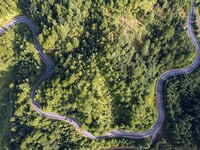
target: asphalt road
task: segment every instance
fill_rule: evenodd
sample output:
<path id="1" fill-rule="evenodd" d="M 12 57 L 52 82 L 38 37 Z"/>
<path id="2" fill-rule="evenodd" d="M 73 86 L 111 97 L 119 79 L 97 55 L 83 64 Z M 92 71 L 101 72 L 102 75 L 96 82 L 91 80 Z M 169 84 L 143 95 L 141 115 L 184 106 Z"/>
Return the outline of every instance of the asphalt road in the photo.
<path id="1" fill-rule="evenodd" d="M 34 86 L 31 91 L 31 95 L 32 105 L 35 111 L 36 111 L 41 115 L 45 117 L 47 117 L 51 119 L 60 120 L 68 123 L 71 125 L 79 132 L 84 136 L 90 139 L 99 140 L 99 139 L 117 137 L 131 138 L 140 139 L 150 137 L 152 137 L 152 139 L 155 139 L 160 131 L 161 131 L 163 123 L 165 118 L 164 114 L 163 101 L 163 84 L 166 79 L 170 77 L 175 75 L 186 74 L 190 73 L 198 66 L 200 58 L 200 45 L 196 37 L 193 32 L 192 23 L 192 22 L 194 18 L 194 9 L 193 0 L 192 2 L 192 6 L 190 11 L 188 15 L 188 27 L 187 32 L 197 49 L 197 55 L 195 59 L 191 65 L 185 68 L 180 69 L 176 69 L 167 71 L 160 76 L 157 82 L 156 89 L 156 99 L 158 112 L 158 116 L 157 121 L 154 126 L 150 129 L 146 131 L 142 132 L 130 132 L 117 130 L 113 130 L 109 132 L 108 131 L 105 135 L 95 136 L 91 133 L 80 128 L 81 124 L 76 120 L 75 119 L 60 115 L 56 113 L 50 112 L 45 112 L 41 110 L 39 105 L 35 99 L 36 94 L 39 87 L 42 82 L 48 78 L 52 71 L 53 67 L 53 63 L 49 58 L 48 56 L 43 53 L 40 45 L 37 39 L 37 33 L 36 26 L 32 20 L 24 16 L 20 16 L 15 18 L 9 22 L 1 28 L 0 29 L 0 35 L 7 31 L 10 28 L 16 24 L 21 23 L 28 25 L 32 32 L 34 41 L 34 45 L 37 52 L 41 59 L 45 64 L 46 66 L 46 70 L 44 74 Z"/>

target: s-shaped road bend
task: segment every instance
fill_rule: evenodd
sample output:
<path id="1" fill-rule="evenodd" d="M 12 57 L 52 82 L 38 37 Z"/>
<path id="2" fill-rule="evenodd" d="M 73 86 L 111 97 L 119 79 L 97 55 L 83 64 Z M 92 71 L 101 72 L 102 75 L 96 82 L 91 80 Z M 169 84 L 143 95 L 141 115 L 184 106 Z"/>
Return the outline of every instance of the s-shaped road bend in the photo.
<path id="1" fill-rule="evenodd" d="M 56 113 L 50 112 L 45 112 L 41 110 L 39 105 L 35 99 L 36 93 L 41 83 L 48 78 L 52 71 L 53 67 L 53 62 L 43 53 L 40 45 L 37 38 L 37 33 L 36 26 L 32 20 L 24 16 L 20 16 L 15 18 L 2 27 L 0 29 L 0 35 L 7 31 L 7 30 L 16 24 L 21 23 L 28 25 L 31 30 L 33 35 L 34 45 L 37 52 L 42 61 L 44 62 L 46 66 L 46 70 L 43 76 L 37 82 L 33 87 L 31 91 L 31 95 L 32 105 L 33 109 L 41 115 L 45 117 L 47 117 L 51 119 L 60 120 L 68 123 L 71 125 L 79 132 L 84 136 L 90 139 L 97 140 L 105 138 L 119 137 L 130 138 L 140 139 L 144 138 L 151 137 L 154 139 L 158 134 L 161 131 L 164 120 L 163 96 L 163 84 L 166 79 L 170 77 L 175 75 L 186 74 L 190 73 L 198 66 L 200 58 L 200 45 L 196 37 L 193 32 L 192 23 L 194 16 L 194 5 L 192 0 L 192 6 L 190 11 L 188 15 L 188 27 L 187 32 L 197 49 L 197 55 L 195 59 L 191 65 L 185 68 L 179 69 L 170 70 L 163 73 L 159 78 L 157 82 L 156 89 L 156 99 L 158 112 L 158 116 L 157 121 L 154 126 L 150 129 L 146 131 L 142 132 L 130 132 L 119 130 L 113 130 L 109 132 L 102 136 L 95 136 L 91 133 L 85 130 L 81 130 L 81 125 L 78 121 L 73 118 L 68 117 L 60 115 Z"/>

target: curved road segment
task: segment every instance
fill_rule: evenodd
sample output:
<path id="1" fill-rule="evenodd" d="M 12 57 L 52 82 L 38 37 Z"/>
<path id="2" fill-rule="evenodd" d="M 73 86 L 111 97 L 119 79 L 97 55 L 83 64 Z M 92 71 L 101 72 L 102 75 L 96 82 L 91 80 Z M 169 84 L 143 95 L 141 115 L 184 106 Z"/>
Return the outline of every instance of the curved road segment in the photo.
<path id="1" fill-rule="evenodd" d="M 157 82 L 156 89 L 156 96 L 158 112 L 158 117 L 157 121 L 154 126 L 150 129 L 146 131 L 142 132 L 128 132 L 124 131 L 116 130 L 111 131 L 102 136 L 95 136 L 91 133 L 85 130 L 80 129 L 81 124 L 73 118 L 71 118 L 57 114 L 58 113 L 49 112 L 45 112 L 41 110 L 39 105 L 35 99 L 36 93 L 41 83 L 51 74 L 53 66 L 53 62 L 43 53 L 40 45 L 37 39 L 37 35 L 36 26 L 30 19 L 24 16 L 20 16 L 13 19 L 0 29 L 0 34 L 2 34 L 8 30 L 10 28 L 16 24 L 20 23 L 24 23 L 28 25 L 32 32 L 34 41 L 34 45 L 37 52 L 40 57 L 45 64 L 46 66 L 46 70 L 44 74 L 40 79 L 34 86 L 31 91 L 31 95 L 32 105 L 35 111 L 36 111 L 41 115 L 48 118 L 58 120 L 64 121 L 70 124 L 71 125 L 79 132 L 84 136 L 90 139 L 99 140 L 99 139 L 117 137 L 131 138 L 140 139 L 144 138 L 151 137 L 154 139 L 158 134 L 161 131 L 164 120 L 163 96 L 163 84 L 166 79 L 170 77 L 175 75 L 186 74 L 192 72 L 198 66 L 200 58 L 200 45 L 198 41 L 193 32 L 192 23 L 194 16 L 194 5 L 192 0 L 192 6 L 190 11 L 188 15 L 188 28 L 187 32 L 190 37 L 197 48 L 197 56 L 193 63 L 189 66 L 185 68 L 171 70 L 164 73 L 160 76 Z"/>

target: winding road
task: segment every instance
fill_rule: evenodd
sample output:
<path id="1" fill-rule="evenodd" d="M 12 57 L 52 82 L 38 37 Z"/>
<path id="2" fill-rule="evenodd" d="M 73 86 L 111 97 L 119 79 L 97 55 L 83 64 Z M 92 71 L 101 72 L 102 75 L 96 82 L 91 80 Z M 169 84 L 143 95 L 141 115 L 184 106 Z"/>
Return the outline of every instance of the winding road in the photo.
<path id="1" fill-rule="evenodd" d="M 15 18 L 2 27 L 0 29 L 0 35 L 4 33 L 10 28 L 19 23 L 24 23 L 29 26 L 31 30 L 33 35 L 34 45 L 37 52 L 41 59 L 45 64 L 46 66 L 46 70 L 44 74 L 39 80 L 33 87 L 31 91 L 31 95 L 32 105 L 35 111 L 36 111 L 41 115 L 45 117 L 47 117 L 51 119 L 60 120 L 68 123 L 71 125 L 79 132 L 84 136 L 90 139 L 97 140 L 99 140 L 105 138 L 119 137 L 130 138 L 140 139 L 150 137 L 152 137 L 152 139 L 155 139 L 160 131 L 161 131 L 165 116 L 164 117 L 163 98 L 163 85 L 164 81 L 170 77 L 175 75 L 186 74 L 190 73 L 198 66 L 200 58 L 200 45 L 196 37 L 193 32 L 192 24 L 194 17 L 194 4 L 193 0 L 192 1 L 192 6 L 190 11 L 188 15 L 188 27 L 187 32 L 197 49 L 197 55 L 195 59 L 191 65 L 185 68 L 180 69 L 176 69 L 167 71 L 160 76 L 157 82 L 156 89 L 156 99 L 158 112 L 158 116 L 157 121 L 154 126 L 150 129 L 146 131 L 142 132 L 130 132 L 117 130 L 113 130 L 109 132 L 102 136 L 95 136 L 91 133 L 87 131 L 80 128 L 81 124 L 73 118 L 68 117 L 60 115 L 56 113 L 50 112 L 45 112 L 41 110 L 39 105 L 35 99 L 36 94 L 38 89 L 42 82 L 48 78 L 52 71 L 53 67 L 53 63 L 42 51 L 42 49 L 38 41 L 37 37 L 37 33 L 36 26 L 32 20 L 24 16 L 20 16 Z"/>

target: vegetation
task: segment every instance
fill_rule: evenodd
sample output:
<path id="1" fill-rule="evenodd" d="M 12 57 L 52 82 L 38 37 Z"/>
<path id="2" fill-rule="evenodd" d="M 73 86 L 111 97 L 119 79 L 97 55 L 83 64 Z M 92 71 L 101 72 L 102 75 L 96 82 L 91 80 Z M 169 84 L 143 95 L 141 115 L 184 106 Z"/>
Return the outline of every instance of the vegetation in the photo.
<path id="1" fill-rule="evenodd" d="M 13 47 L 12 43 L 14 35 L 15 35 L 14 32 L 7 32 L 4 36 L 0 37 L 1 42 L 0 45 L 0 67 L 1 65 L 0 72 L 0 89 L 1 87 L 0 96 L 0 121 L 1 119 L 0 126 L 1 130 L 0 131 L 0 149 L 2 149 L 2 147 L 1 146 L 5 144 L 7 134 L 9 127 L 9 121 L 11 113 L 12 107 L 10 96 L 10 94 L 9 85 L 12 80 L 11 74 L 14 73 L 14 72 L 7 67 L 14 65 L 15 61 L 13 58 L 14 54 Z"/>
<path id="2" fill-rule="evenodd" d="M 163 134 L 159 142 L 156 143 L 155 147 L 159 150 L 179 149 L 196 150 L 200 148 L 200 125 L 199 127 L 200 119 L 200 111 L 199 106 L 200 108 L 200 103 L 199 99 L 200 97 L 199 93 L 200 87 L 199 85 L 200 79 L 199 75 L 200 71 L 200 67 L 193 73 L 188 75 L 182 76 L 184 75 L 171 78 L 166 84 L 165 97 L 165 106 L 166 118 L 167 118 L 165 122 Z"/>
<path id="3" fill-rule="evenodd" d="M 199 1 L 196 2 L 195 15 L 195 29 L 197 38 L 200 40 L 200 5 Z"/>
<path id="4" fill-rule="evenodd" d="M 9 121 L 12 108 L 12 106 L 10 102 L 12 102 L 9 100 L 11 100 L 9 96 L 8 82 L 8 78 L 9 74 L 4 72 L 0 72 L 1 78 L 0 76 L 1 83 L 0 88 L 2 89 L 0 93 L 1 97 L 0 98 L 0 121 L 1 119 L 0 125 L 1 131 L 0 129 L 0 149 L 4 148 L 2 147 L 1 146 L 4 146 L 7 138 L 7 134 L 9 130 L 8 131 L 9 127 Z"/>
<path id="5" fill-rule="evenodd" d="M 55 63 L 54 71 L 50 85 L 44 85 L 41 89 L 38 99 L 44 110 L 53 111 L 75 118 L 83 123 L 83 128 L 97 134 L 101 134 L 111 129 L 124 129 L 134 131 L 143 131 L 154 125 L 157 115 L 154 95 L 149 95 L 155 88 L 155 82 L 162 71 L 176 67 L 181 67 L 191 63 L 195 55 L 190 45 L 192 45 L 189 40 L 183 40 L 188 38 L 183 27 L 185 20 L 178 14 L 173 16 L 171 13 L 166 13 L 166 15 L 157 15 L 156 12 L 170 11 L 175 11 L 179 3 L 175 4 L 171 2 L 158 4 L 154 1 L 148 2 L 149 6 L 141 7 L 139 2 L 135 3 L 131 2 L 116 3 L 111 1 L 109 2 L 100 1 L 102 2 L 81 1 L 77 3 L 69 2 L 59 2 L 45 3 L 37 1 L 37 7 L 35 3 L 25 4 L 27 8 L 31 8 L 28 14 L 35 19 L 40 31 L 39 39 L 45 51 L 50 53 Z M 186 1 L 183 5 L 185 12 L 190 7 Z M 191 59 L 184 59 L 190 56 Z"/>
<path id="6" fill-rule="evenodd" d="M 156 81 L 161 73 L 169 69 L 181 67 L 185 66 L 191 63 L 196 54 L 192 43 L 184 29 L 187 14 L 190 8 L 190 1 L 184 0 L 171 1 L 157 0 L 143 0 L 115 1 L 111 0 L 107 1 L 100 0 L 95 2 L 90 0 L 84 0 L 70 1 L 66 0 L 60 1 L 55 0 L 45 1 L 39 0 L 25 1 L 21 0 L 16 3 L 18 7 L 17 11 L 32 18 L 37 25 L 39 34 L 38 38 L 43 48 L 44 52 L 48 54 L 54 62 L 54 70 L 49 80 L 42 84 L 37 95 L 37 100 L 41 105 L 43 110 L 57 112 L 61 114 L 75 118 L 82 123 L 82 128 L 86 129 L 97 135 L 102 134 L 113 129 L 120 129 L 132 131 L 143 131 L 152 127 L 157 119 L 157 111 L 155 97 L 155 89 Z M 34 50 L 31 32 L 25 25 L 18 25 L 14 28 L 14 32 L 9 31 L 0 37 L 5 43 L 0 46 L 3 50 L 0 51 L 0 63 L 2 67 L 8 70 L 14 70 L 15 77 L 10 85 L 11 97 L 15 100 L 14 105 L 14 114 L 10 120 L 11 124 L 11 130 L 7 145 L 7 149 L 98 149 L 104 147 L 140 147 L 149 148 L 151 143 L 150 139 L 138 141 L 127 139 L 109 139 L 98 141 L 92 141 L 83 137 L 78 133 L 68 124 L 58 121 L 50 120 L 38 115 L 30 106 L 31 102 L 30 97 L 30 90 L 32 86 L 38 79 L 44 69 L 41 62 Z M 172 109 L 167 109 L 170 119 L 175 113 L 171 113 Z M 166 99 L 171 96 L 170 92 L 166 92 Z M 171 97 L 171 102 L 178 102 Z M 174 121 L 171 127 L 177 123 Z M 172 118 L 169 123 L 175 120 Z M 178 82 L 175 78 L 173 82 Z M 163 138 L 167 141 L 166 137 Z"/>
<path id="7" fill-rule="evenodd" d="M 200 111 L 199 106 L 200 108 L 200 102 L 199 100 L 200 96 L 199 92 L 200 88 L 199 84 L 200 80 L 199 74 L 200 72 L 200 66 L 195 71 L 190 74 L 186 75 L 177 76 L 172 78 L 168 80 L 165 86 L 165 96 L 164 103 L 166 115 L 166 119 L 164 127 L 163 134 L 160 138 L 158 142 L 152 146 L 152 149 L 165 150 L 176 149 L 180 149 L 195 150 L 200 149 L 200 125 L 199 127 L 200 121 L 200 117 L 199 115 Z M 199 2 L 197 1 L 197 7 L 195 10 L 195 30 L 196 34 L 199 39 L 199 27 L 200 29 L 199 22 Z"/>
<path id="8" fill-rule="evenodd" d="M 20 11 L 17 6 L 18 0 L 1 0 L 0 3 L 0 26 L 4 25 L 6 22 L 12 19 L 16 16 L 20 14 Z"/>

